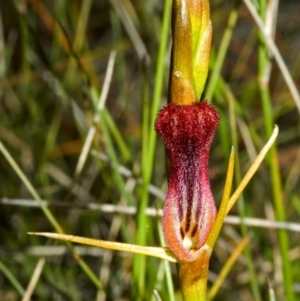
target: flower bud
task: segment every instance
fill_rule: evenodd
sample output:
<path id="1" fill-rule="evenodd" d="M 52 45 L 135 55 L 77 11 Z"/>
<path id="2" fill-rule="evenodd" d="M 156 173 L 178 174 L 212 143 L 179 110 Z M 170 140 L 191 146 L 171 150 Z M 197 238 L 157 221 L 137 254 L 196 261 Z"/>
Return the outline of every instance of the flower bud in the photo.
<path id="1" fill-rule="evenodd" d="M 199 101 L 204 88 L 208 72 L 210 50 L 212 34 L 212 28 L 209 13 L 209 4 L 208 0 L 174 0 L 173 5 L 172 36 L 173 38 L 171 76 L 170 77 L 170 102 L 179 105 L 187 105 Z"/>

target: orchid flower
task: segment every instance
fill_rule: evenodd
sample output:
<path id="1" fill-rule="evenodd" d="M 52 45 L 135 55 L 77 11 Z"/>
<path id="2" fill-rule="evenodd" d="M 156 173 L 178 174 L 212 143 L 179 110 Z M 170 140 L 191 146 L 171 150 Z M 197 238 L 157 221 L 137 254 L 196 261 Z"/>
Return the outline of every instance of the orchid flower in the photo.
<path id="1" fill-rule="evenodd" d="M 244 177 L 234 194 L 230 198 L 234 166 L 234 150 L 231 151 L 223 196 L 218 212 L 211 191 L 208 175 L 208 160 L 211 143 L 220 118 L 215 108 L 206 101 L 200 101 L 206 80 L 208 72 L 212 28 L 209 13 L 209 0 L 173 0 L 172 35 L 173 41 L 171 63 L 169 95 L 169 103 L 159 112 L 155 124 L 155 128 L 165 145 L 171 163 L 171 167 L 167 194 L 162 216 L 163 231 L 168 247 L 149 247 L 97 240 L 69 235 L 53 233 L 30 233 L 56 239 L 116 250 L 152 256 L 179 263 L 179 278 L 184 301 L 201 300 L 206 300 L 206 289 L 210 256 L 226 215 L 235 203 L 245 187 L 252 177 L 277 137 L 279 128 L 275 127 L 273 134 Z"/>

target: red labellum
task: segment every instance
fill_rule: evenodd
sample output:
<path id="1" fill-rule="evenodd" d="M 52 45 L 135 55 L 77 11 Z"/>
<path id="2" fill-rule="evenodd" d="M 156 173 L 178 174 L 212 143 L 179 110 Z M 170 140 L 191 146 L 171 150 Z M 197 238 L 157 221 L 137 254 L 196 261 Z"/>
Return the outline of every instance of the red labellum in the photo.
<path id="1" fill-rule="evenodd" d="M 165 144 L 168 156 L 170 157 L 171 168 L 167 195 L 164 207 L 162 220 L 164 235 L 169 246 L 180 261 L 189 261 L 193 260 L 193 254 L 203 246 L 209 234 L 216 217 L 216 208 L 210 187 L 208 175 L 208 161 L 210 146 L 217 126 L 220 118 L 214 107 L 206 102 L 201 102 L 191 105 L 180 105 L 169 104 L 159 112 L 155 126 L 156 130 Z"/>

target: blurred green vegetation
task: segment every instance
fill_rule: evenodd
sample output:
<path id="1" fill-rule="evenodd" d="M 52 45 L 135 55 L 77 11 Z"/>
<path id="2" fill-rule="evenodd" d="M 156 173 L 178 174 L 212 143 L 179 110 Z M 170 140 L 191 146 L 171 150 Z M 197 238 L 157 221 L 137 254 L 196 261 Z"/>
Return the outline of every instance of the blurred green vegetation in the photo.
<path id="1" fill-rule="evenodd" d="M 161 226 L 159 218 L 145 216 L 145 207 L 162 208 L 166 187 L 165 156 L 162 142 L 156 139 L 153 122 L 157 112 L 167 101 L 170 40 L 169 19 L 170 1 L 106 0 L 97 1 L 2 0 L 0 6 L 0 140 L 25 174 L 42 199 L 47 201 L 51 212 L 66 233 L 82 236 L 154 246 L 160 245 Z M 237 152 L 236 185 L 269 136 L 274 124 L 279 124 L 280 132 L 277 143 L 231 214 L 240 216 L 299 223 L 300 207 L 300 131 L 299 112 L 279 68 L 245 5 L 240 1 L 211 0 L 211 15 L 214 33 L 211 66 L 207 87 L 204 92 L 221 113 L 222 120 L 211 151 L 210 164 L 211 186 L 218 206 L 221 197 L 230 149 L 233 143 Z M 157 259 L 139 257 L 80 246 L 74 249 L 99 280 L 99 284 L 77 261 L 62 243 L 28 235 L 28 231 L 56 231 L 16 173 L 16 169 L 0 153 L 0 301 L 21 300 L 40 261 L 41 270 L 30 300 L 154 300 L 153 289 L 157 290 L 163 300 L 180 300 L 175 265 L 169 266 Z M 244 235 L 251 233 L 250 247 L 233 267 L 215 300 L 268 300 L 268 279 L 274 289 L 277 300 L 298 300 L 300 295 L 300 261 L 299 232 L 247 226 L 247 222 L 244 226 L 226 224 L 216 246 L 211 262 L 210 284 L 214 281 L 224 264 Z M 288 0 L 279 3 L 277 20 L 274 12 L 271 18 L 276 26 L 275 42 L 296 85 L 300 85 L 300 5 L 299 0 Z M 109 58 L 113 62 L 112 51 L 117 51 L 107 98 L 102 94 Z M 253 1 L 262 16 L 266 15 L 267 1 Z M 86 157 L 81 152 L 93 130 L 94 135 Z M 118 206 L 118 212 L 103 212 L 105 204 Z M 125 214 L 126 206 L 138 209 L 136 215 Z M 97 107 L 101 94 L 106 103 L 104 109 Z M 44 266 L 39 258 L 47 258 Z"/>

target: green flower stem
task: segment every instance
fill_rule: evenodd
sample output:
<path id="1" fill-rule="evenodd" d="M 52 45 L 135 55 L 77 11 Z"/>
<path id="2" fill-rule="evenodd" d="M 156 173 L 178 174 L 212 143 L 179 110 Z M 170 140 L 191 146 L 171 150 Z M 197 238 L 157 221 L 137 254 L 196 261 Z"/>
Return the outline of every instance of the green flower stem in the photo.
<path id="1" fill-rule="evenodd" d="M 201 249 L 199 255 L 195 261 L 187 263 L 183 262 L 179 263 L 179 277 L 181 289 L 184 301 L 206 301 L 206 292 L 208 275 L 209 265 L 209 261 L 211 254 L 212 249 L 205 245 Z"/>
<path id="2" fill-rule="evenodd" d="M 185 105 L 195 102 L 196 98 L 196 91 L 193 73 L 193 60 L 192 37 L 192 27 L 188 8 L 184 0 L 175 0 L 173 6 L 173 33 L 172 62 L 170 77 L 170 102 L 174 104 Z"/>

